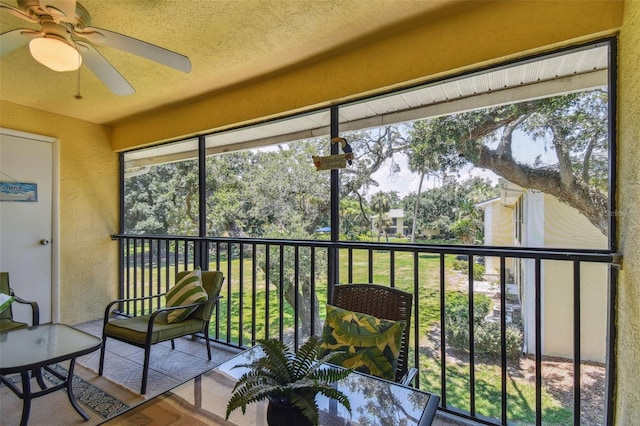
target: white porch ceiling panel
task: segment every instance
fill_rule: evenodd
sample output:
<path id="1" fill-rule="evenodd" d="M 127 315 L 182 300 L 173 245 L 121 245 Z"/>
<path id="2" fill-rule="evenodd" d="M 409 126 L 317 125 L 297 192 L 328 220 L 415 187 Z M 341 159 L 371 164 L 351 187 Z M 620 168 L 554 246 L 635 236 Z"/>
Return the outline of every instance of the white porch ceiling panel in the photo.
<path id="1" fill-rule="evenodd" d="M 370 128 L 484 108 L 606 86 L 608 79 L 608 46 L 596 45 L 591 47 L 538 58 L 527 61 L 462 76 L 343 105 L 339 111 L 341 132 Z M 329 111 L 325 109 L 293 117 L 213 134 L 206 137 L 207 154 L 218 154 L 229 151 L 254 148 L 322 136 L 329 136 Z M 127 167 L 132 167 L 195 158 L 197 151 L 176 147 L 162 146 L 133 152 L 127 154 Z"/>

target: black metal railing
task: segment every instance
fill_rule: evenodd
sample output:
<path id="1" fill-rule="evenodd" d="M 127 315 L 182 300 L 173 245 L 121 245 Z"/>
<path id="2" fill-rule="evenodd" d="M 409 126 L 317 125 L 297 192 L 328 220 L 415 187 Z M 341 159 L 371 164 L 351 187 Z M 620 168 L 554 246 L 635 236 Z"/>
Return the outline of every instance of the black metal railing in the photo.
<path id="1" fill-rule="evenodd" d="M 297 346 L 310 334 L 320 334 L 325 306 L 334 285 L 349 282 L 372 282 L 401 288 L 414 294 L 410 366 L 419 369 L 415 385 L 441 395 L 441 410 L 488 424 L 603 424 L 608 404 L 584 400 L 583 387 L 589 386 L 589 399 L 607 400 L 605 378 L 609 380 L 604 359 L 609 359 L 607 336 L 614 306 L 610 296 L 616 285 L 616 255 L 604 250 L 584 250 L 327 241 L 211 238 L 162 236 L 114 235 L 120 244 L 121 261 L 120 298 L 163 294 L 173 283 L 176 272 L 198 266 L 205 270 L 222 270 L 225 276 L 221 303 L 211 324 L 211 335 L 217 342 L 238 347 L 248 347 L 265 338 L 278 338 Z M 136 316 L 164 303 L 159 298 L 155 302 L 122 304 L 121 314 Z M 571 335 L 565 346 L 550 337 L 565 325 L 561 319 L 557 327 L 550 323 L 565 314 L 569 315 Z M 584 322 L 585 309 L 604 313 L 601 338 L 588 329 L 592 325 Z M 570 375 L 571 386 L 557 386 L 545 371 L 555 367 L 562 362 L 564 375 Z M 602 378 L 597 389 L 583 378 L 586 365 L 589 374 Z M 590 354 L 599 344 L 602 356 Z M 557 291 L 567 297 L 554 297 Z"/>

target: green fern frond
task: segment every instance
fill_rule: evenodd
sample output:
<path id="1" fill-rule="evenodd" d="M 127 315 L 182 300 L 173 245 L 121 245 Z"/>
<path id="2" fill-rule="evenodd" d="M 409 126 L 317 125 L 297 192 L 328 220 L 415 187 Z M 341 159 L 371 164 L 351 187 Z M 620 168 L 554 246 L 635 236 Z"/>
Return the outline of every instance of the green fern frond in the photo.
<path id="1" fill-rule="evenodd" d="M 231 412 L 238 408 L 241 408 L 243 415 L 246 411 L 246 406 L 252 403 L 266 399 L 272 393 L 273 387 L 269 385 L 259 385 L 252 387 L 242 387 L 235 391 L 227 404 L 226 415 L 227 420 Z"/>
<path id="2" fill-rule="evenodd" d="M 351 407 L 350 402 L 347 396 L 342 392 L 333 387 L 326 387 L 319 390 L 319 394 L 320 393 L 329 398 L 333 399 L 342 404 L 351 414 Z"/>
<path id="3" fill-rule="evenodd" d="M 245 387 L 249 387 L 265 385 L 272 386 L 278 386 L 279 382 L 275 379 L 269 376 L 263 375 L 258 371 L 251 371 L 242 375 L 238 380 L 234 386 L 233 392 L 240 388 Z"/>
<path id="4" fill-rule="evenodd" d="M 305 376 L 307 373 L 316 362 L 319 350 L 319 338 L 316 336 L 311 336 L 298 350 L 293 362 L 293 367 L 294 377 L 298 379 Z"/>
<path id="5" fill-rule="evenodd" d="M 318 337 L 312 335 L 296 352 L 290 347 L 275 339 L 261 340 L 257 342 L 262 346 L 263 356 L 248 364 L 238 365 L 250 370 L 243 374 L 235 385 L 230 399 L 227 406 L 226 419 L 236 408 L 241 408 L 244 414 L 248 404 L 266 399 L 281 401 L 286 401 L 301 410 L 302 414 L 314 424 L 318 423 L 319 413 L 315 398 L 318 393 L 335 399 L 347 408 L 351 413 L 351 408 L 347 397 L 330 384 L 348 377 L 352 370 L 334 366 L 328 366 L 323 364 L 337 355 L 334 353 L 318 358 L 320 351 L 320 341 Z"/>
<path id="6" fill-rule="evenodd" d="M 290 358 L 296 355 L 280 341 L 275 339 L 268 339 L 266 340 L 260 340 L 257 342 L 261 345 L 265 355 L 262 359 L 258 360 L 257 365 L 264 362 L 271 372 L 277 379 L 280 383 L 292 381 L 290 365 L 291 366 Z"/>
<path id="7" fill-rule="evenodd" d="M 329 383 L 334 383 L 347 377 L 354 370 L 350 369 L 337 368 L 333 367 L 334 368 L 321 368 L 314 371 L 312 375 L 308 376 L 308 378 L 322 382 Z"/>

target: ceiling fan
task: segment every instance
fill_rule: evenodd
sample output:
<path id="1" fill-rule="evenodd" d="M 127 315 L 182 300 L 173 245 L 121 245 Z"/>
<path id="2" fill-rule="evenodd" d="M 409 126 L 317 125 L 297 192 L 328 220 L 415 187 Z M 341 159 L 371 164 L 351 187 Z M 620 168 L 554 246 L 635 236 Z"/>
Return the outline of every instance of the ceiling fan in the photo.
<path id="1" fill-rule="evenodd" d="M 28 43 L 32 56 L 39 62 L 55 71 L 73 71 L 78 69 L 83 62 L 115 94 L 124 96 L 135 93 L 134 89 L 127 81 L 96 49 L 94 45 L 111 47 L 137 55 L 187 73 L 191 71 L 191 63 L 188 57 L 140 40 L 118 33 L 90 26 L 91 16 L 85 8 L 75 0 L 17 0 L 18 8 L 0 2 L 0 8 L 28 22 L 41 25 L 40 31 L 25 28 L 17 29 L 0 34 L 0 57 Z"/>

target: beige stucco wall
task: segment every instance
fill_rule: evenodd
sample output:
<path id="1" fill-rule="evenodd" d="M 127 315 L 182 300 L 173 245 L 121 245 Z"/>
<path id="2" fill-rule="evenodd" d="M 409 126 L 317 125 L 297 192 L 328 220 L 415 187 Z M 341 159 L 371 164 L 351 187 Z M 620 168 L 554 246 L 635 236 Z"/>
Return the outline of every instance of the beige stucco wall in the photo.
<path id="1" fill-rule="evenodd" d="M 617 216 L 619 220 L 619 234 L 621 250 L 624 256 L 624 263 L 619 279 L 617 310 L 617 367 L 616 374 L 617 386 L 615 399 L 616 425 L 626 425 L 639 424 L 638 411 L 640 407 L 640 211 L 640 124 L 640 0 L 625 1 L 623 24 L 620 32 L 619 45 L 618 124 L 618 159 L 619 163 L 618 202 Z"/>
<path id="2" fill-rule="evenodd" d="M 59 221 L 60 231 L 58 244 L 60 255 L 60 320 L 65 323 L 74 324 L 101 318 L 106 304 L 117 295 L 117 244 L 108 237 L 118 231 L 118 156 L 110 147 L 108 128 L 83 121 L 3 102 L 0 105 L 0 127 L 59 138 Z"/>

